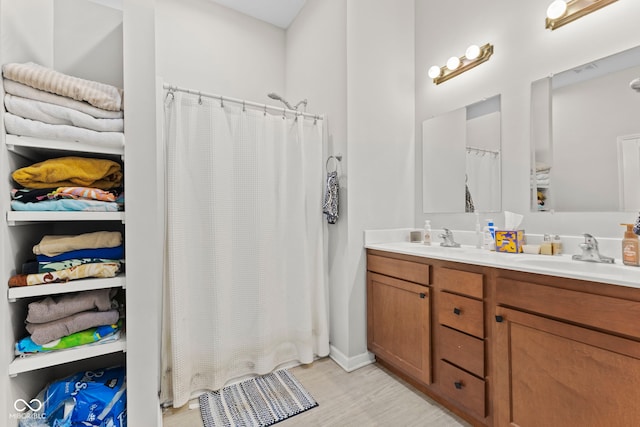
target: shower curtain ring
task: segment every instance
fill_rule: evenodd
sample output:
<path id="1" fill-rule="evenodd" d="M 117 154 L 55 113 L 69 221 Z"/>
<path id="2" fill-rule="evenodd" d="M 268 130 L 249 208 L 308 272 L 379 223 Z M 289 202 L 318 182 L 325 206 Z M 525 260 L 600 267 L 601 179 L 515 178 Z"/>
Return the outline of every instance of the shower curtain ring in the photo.
<path id="1" fill-rule="evenodd" d="M 220 98 L 220 107 L 223 108 L 224 108 L 224 98 L 222 95 Z"/>
<path id="2" fill-rule="evenodd" d="M 318 116 L 319 115 L 315 115 L 314 118 L 314 125 L 315 125 L 317 124 Z"/>
<path id="3" fill-rule="evenodd" d="M 265 103 L 264 108 L 264 110 L 263 115 L 266 116 L 267 114 L 267 106 Z"/>
<path id="4" fill-rule="evenodd" d="M 285 120 L 286 118 L 286 110 L 287 109 L 283 108 L 283 114 L 282 119 Z"/>
<path id="5" fill-rule="evenodd" d="M 246 109 L 245 102 L 243 99 L 242 104 L 242 111 L 245 112 L 246 112 Z"/>
<path id="6" fill-rule="evenodd" d="M 201 105 L 202 105 L 202 97 L 201 92 L 198 92 L 198 104 Z"/>

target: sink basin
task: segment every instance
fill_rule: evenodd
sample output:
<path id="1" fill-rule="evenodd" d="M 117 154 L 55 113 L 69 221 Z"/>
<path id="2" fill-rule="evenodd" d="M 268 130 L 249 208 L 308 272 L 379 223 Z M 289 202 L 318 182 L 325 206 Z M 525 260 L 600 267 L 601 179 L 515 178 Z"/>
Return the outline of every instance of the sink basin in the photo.
<path id="1" fill-rule="evenodd" d="M 581 261 L 573 260 L 569 257 L 536 256 L 535 258 L 525 257 L 519 257 L 513 261 L 519 265 L 532 267 L 537 269 L 541 269 L 559 271 L 583 272 L 594 271 L 598 271 L 602 272 L 603 267 L 611 269 L 616 269 L 615 264 L 603 264 Z"/>

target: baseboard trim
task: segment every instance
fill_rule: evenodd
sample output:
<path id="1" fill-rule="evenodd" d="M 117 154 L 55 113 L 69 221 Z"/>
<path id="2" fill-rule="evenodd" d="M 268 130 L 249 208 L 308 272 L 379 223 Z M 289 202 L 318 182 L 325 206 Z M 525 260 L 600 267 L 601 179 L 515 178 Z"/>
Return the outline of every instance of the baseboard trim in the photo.
<path id="1" fill-rule="evenodd" d="M 375 357 L 371 352 L 366 352 L 356 356 L 350 358 L 333 346 L 330 346 L 330 352 L 329 357 L 335 362 L 344 370 L 347 372 L 351 372 L 370 364 L 375 362 Z"/>

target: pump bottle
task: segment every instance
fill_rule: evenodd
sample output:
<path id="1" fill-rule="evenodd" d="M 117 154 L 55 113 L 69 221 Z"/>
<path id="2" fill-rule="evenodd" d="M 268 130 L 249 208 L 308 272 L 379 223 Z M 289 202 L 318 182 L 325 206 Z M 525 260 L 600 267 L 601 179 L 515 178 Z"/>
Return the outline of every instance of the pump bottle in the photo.
<path id="1" fill-rule="evenodd" d="M 633 224 L 619 224 L 627 227 L 622 242 L 622 260 L 625 265 L 636 266 L 640 266 L 640 243 L 637 235 L 633 231 Z"/>
<path id="2" fill-rule="evenodd" d="M 430 220 L 425 220 L 423 235 L 423 241 L 424 245 L 431 245 L 431 229 Z"/>

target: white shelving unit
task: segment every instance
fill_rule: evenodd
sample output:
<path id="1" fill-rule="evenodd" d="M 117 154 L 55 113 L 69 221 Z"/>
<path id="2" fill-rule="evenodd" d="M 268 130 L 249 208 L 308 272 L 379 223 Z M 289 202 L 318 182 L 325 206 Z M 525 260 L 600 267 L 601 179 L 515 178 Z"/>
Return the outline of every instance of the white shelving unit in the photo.
<path id="1" fill-rule="evenodd" d="M 119 338 L 114 341 L 101 344 L 94 344 L 63 350 L 59 350 L 48 353 L 37 354 L 24 357 L 17 357 L 9 364 L 8 373 L 10 377 L 14 377 L 19 374 L 45 368 L 56 366 L 62 364 L 83 360 L 113 353 L 122 352 L 126 352 L 126 337 L 123 331 Z"/>
<path id="2" fill-rule="evenodd" d="M 35 62 L 63 73 L 120 87 L 124 86 L 123 56 L 124 52 L 123 11 L 92 1 L 62 0 L 30 0 L 26 2 L 0 0 L 0 65 L 11 62 Z M 16 357 L 14 351 L 16 341 L 27 335 L 24 325 L 28 304 L 48 296 L 97 289 L 118 288 L 117 300 L 127 304 L 126 274 L 122 272 L 114 278 L 90 278 L 59 283 L 12 288 L 7 287 L 6 298 L 0 299 L 0 359 L 6 373 L 0 376 L 0 400 L 4 401 L 3 420 L 0 426 L 17 427 L 18 420 L 14 403 L 19 399 L 29 401 L 50 382 L 76 372 L 110 366 L 127 364 L 127 341 L 124 328 L 117 340 L 42 353 Z M 4 109 L 0 107 L 0 248 L 0 271 L 6 287 L 7 279 L 21 271 L 21 265 L 33 256 L 31 249 L 44 235 L 73 234 L 102 230 L 121 231 L 125 237 L 125 212 L 58 212 L 12 211 L 10 207 L 11 174 L 15 169 L 54 157 L 75 156 L 108 159 L 125 165 L 125 146 L 118 143 L 106 146 L 80 141 L 47 139 L 5 134 L 4 129 Z M 0 84 L 0 96 L 5 95 Z"/>
<path id="3" fill-rule="evenodd" d="M 125 274 L 121 274 L 113 278 L 96 278 L 77 280 L 63 283 L 59 283 L 31 286 L 8 288 L 8 298 L 9 302 L 15 302 L 19 299 L 30 298 L 67 293 L 89 290 L 103 289 L 108 288 L 126 288 L 126 283 Z"/>

